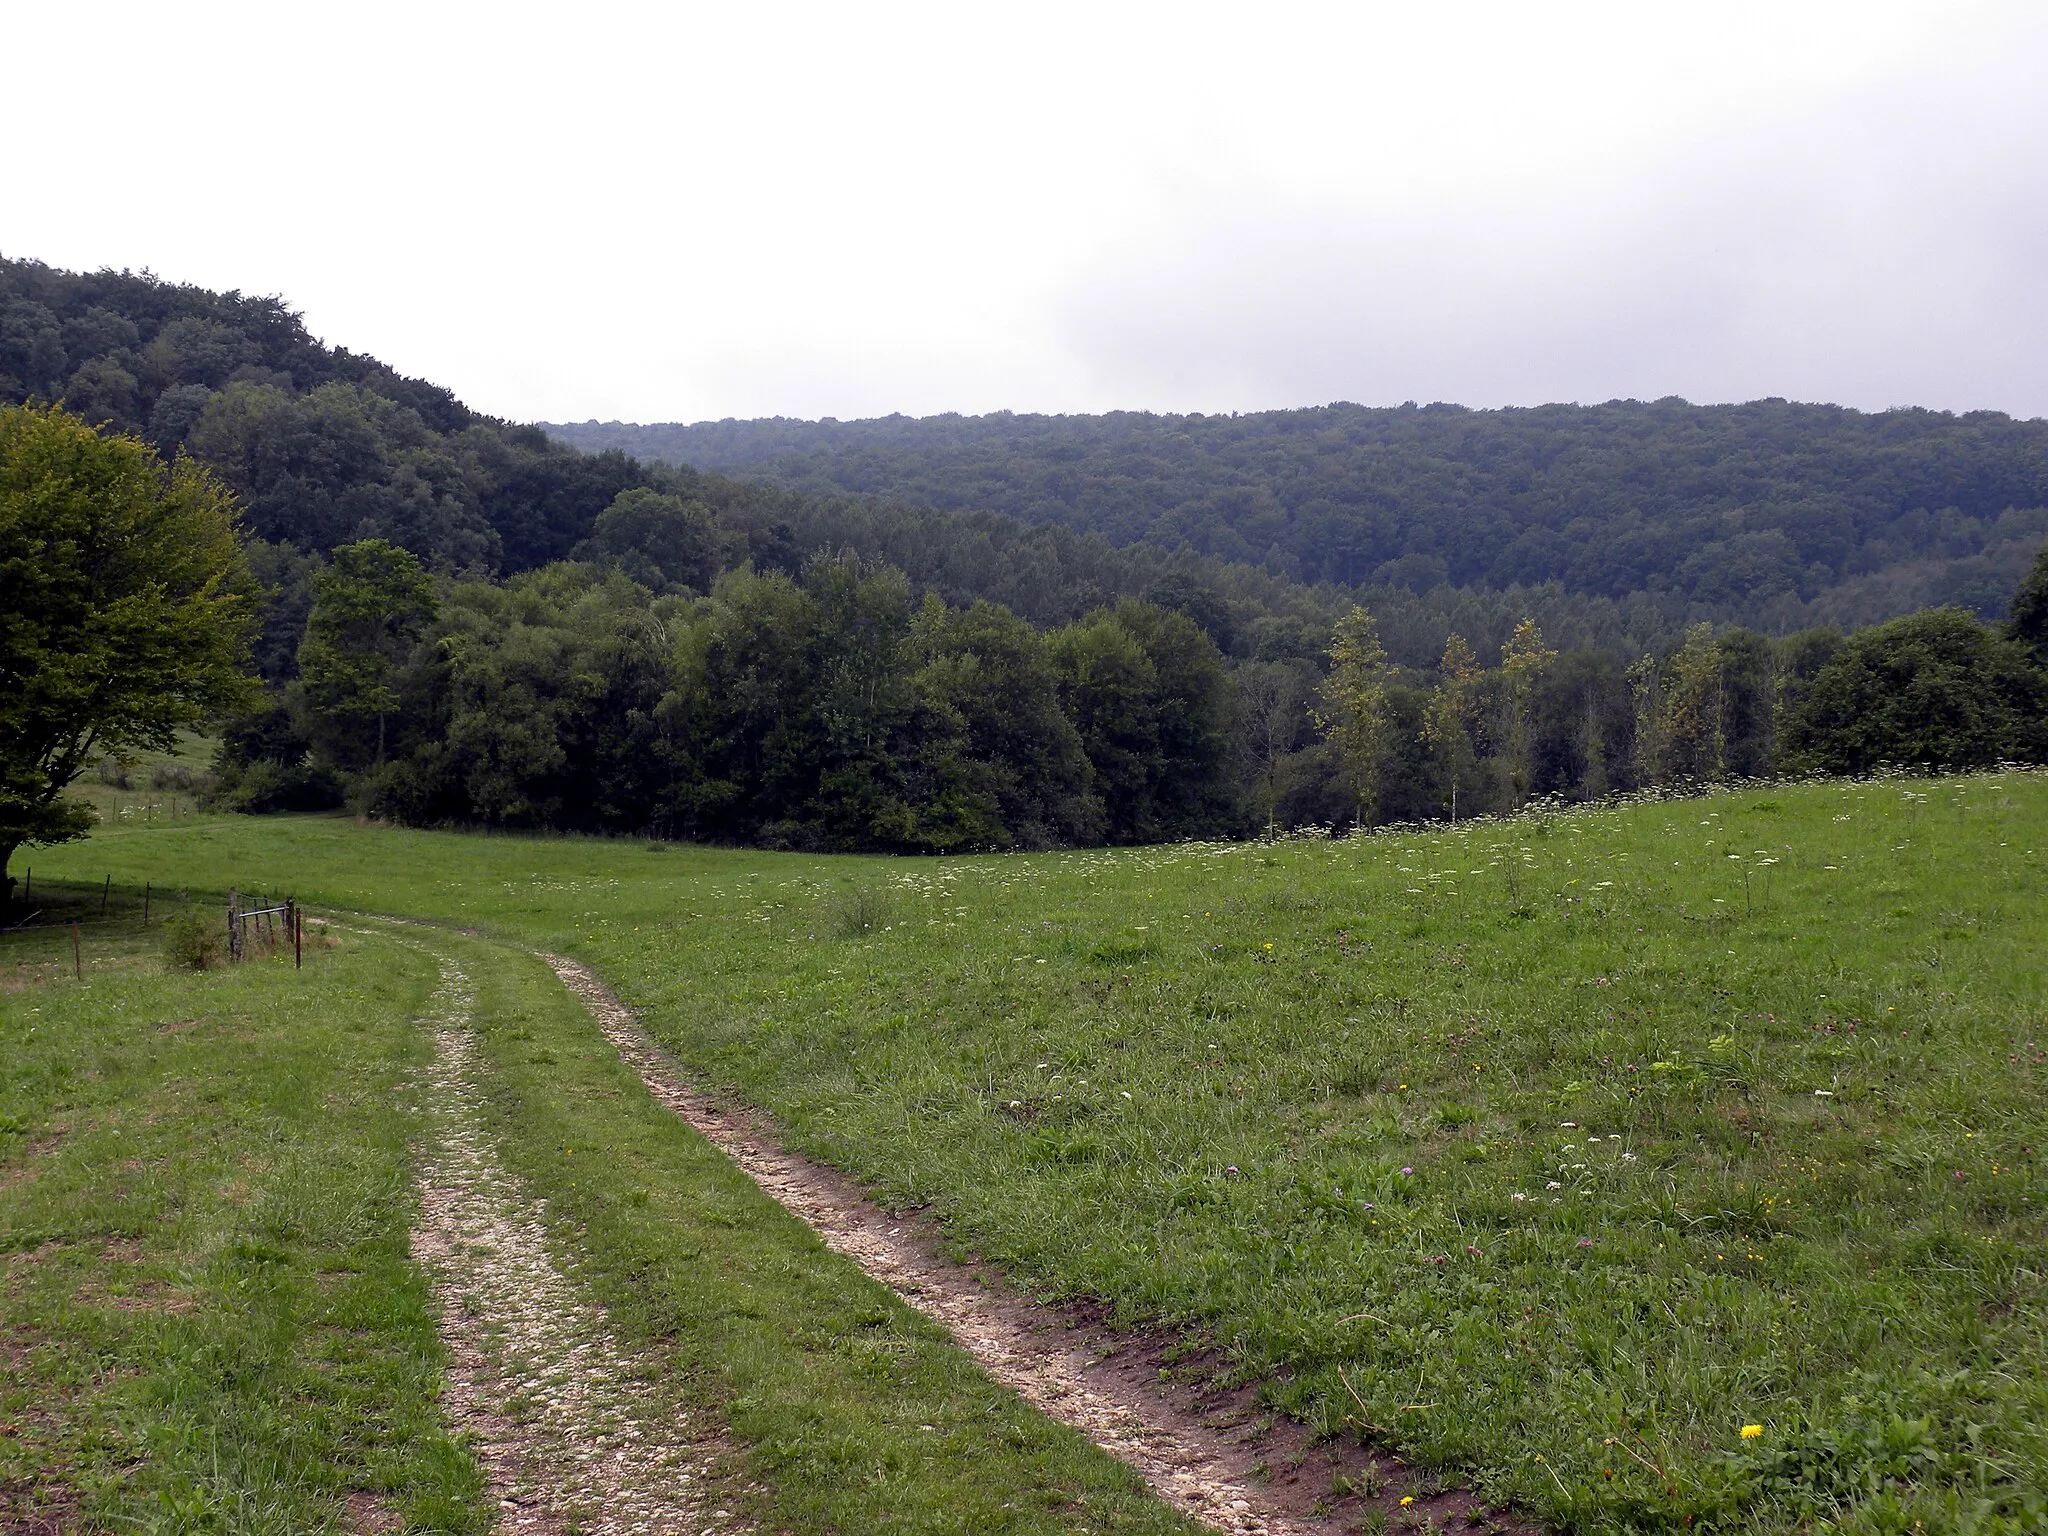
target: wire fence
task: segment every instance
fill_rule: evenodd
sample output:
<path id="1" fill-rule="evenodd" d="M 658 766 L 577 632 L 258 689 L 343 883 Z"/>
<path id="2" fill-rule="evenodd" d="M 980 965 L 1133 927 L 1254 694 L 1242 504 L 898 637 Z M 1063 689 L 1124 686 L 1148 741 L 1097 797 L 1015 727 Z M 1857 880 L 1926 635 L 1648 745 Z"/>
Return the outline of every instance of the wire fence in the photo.
<path id="1" fill-rule="evenodd" d="M 230 889 L 225 907 L 226 959 L 235 964 L 257 955 L 275 955 L 288 945 L 296 967 L 303 968 L 304 940 L 304 911 L 294 897 L 245 899 L 238 889 Z M 81 920 L 71 915 L 40 922 L 48 909 L 34 906 L 33 868 L 25 871 L 21 903 L 28 910 L 16 921 L 0 921 L 0 935 L 69 930 L 75 976 L 83 980 L 84 968 Z M 141 891 L 141 922 L 148 926 L 159 903 L 151 882 L 145 882 Z M 99 917 L 107 917 L 114 890 L 110 874 L 103 881 L 97 904 Z"/>

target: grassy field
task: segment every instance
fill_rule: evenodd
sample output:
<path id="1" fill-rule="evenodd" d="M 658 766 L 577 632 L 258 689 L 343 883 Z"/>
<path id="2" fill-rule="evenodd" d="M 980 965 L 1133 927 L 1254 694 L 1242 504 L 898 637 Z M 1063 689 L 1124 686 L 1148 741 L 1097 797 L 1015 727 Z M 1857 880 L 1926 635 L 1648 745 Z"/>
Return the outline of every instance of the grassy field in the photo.
<path id="1" fill-rule="evenodd" d="M 440 1357 L 423 1287 L 407 1258 L 410 1118 L 400 1089 L 421 1061 L 422 1042 L 409 1020 L 433 981 L 431 966 L 409 956 L 317 951 L 304 972 L 271 961 L 211 975 L 166 975 L 155 940 L 122 903 L 101 919 L 96 898 L 81 915 L 92 925 L 87 982 L 75 982 L 68 933 L 9 936 L 0 978 L 0 1324 L 0 1528 L 142 1530 L 300 1532 L 329 1528 L 350 1493 L 377 1498 L 421 1528 L 480 1532 L 475 1468 L 440 1428 L 433 1403 Z"/>
<path id="2" fill-rule="evenodd" d="M 1789 787 L 1360 840 L 904 862 L 390 831 L 319 819 L 132 825 L 36 858 L 39 876 L 290 889 L 310 901 L 433 917 L 577 954 L 599 968 L 704 1080 L 771 1111 L 791 1143 L 855 1171 L 890 1200 L 933 1208 L 953 1234 L 1047 1297 L 1106 1299 L 1122 1317 L 1198 1330 L 1280 1405 L 1333 1433 L 1366 1433 L 1566 1528 L 2026 1532 L 2048 1527 L 2048 1381 L 2043 1372 L 2044 940 L 2048 940 L 2048 778 L 2014 773 L 1953 780 Z"/>
<path id="3" fill-rule="evenodd" d="M 0 1351 L 0 1530 L 75 1519 L 92 1529 L 256 1533 L 352 1530 L 351 1494 L 417 1531 L 482 1532 L 497 1515 L 474 1464 L 437 1416 L 443 1356 L 408 1240 L 425 1111 L 417 1088 L 428 1045 L 420 1020 L 445 955 L 477 981 L 472 1025 L 488 1075 L 482 1086 L 506 1164 L 550 1211 L 563 1268 L 598 1298 L 662 1403 L 725 1427 L 743 1454 L 722 1468 L 717 1499 L 777 1531 L 1183 1534 L 1192 1528 L 1149 1495 L 1137 1475 L 997 1387 L 939 1330 L 823 1244 L 648 1094 L 545 965 L 522 951 L 440 930 L 346 931 L 317 943 L 303 972 L 283 955 L 205 974 L 166 974 L 155 927 L 123 896 L 100 913 L 100 887 L 45 885 L 46 917 L 80 919 L 85 980 L 77 981 L 68 925 L 0 938 Z"/>

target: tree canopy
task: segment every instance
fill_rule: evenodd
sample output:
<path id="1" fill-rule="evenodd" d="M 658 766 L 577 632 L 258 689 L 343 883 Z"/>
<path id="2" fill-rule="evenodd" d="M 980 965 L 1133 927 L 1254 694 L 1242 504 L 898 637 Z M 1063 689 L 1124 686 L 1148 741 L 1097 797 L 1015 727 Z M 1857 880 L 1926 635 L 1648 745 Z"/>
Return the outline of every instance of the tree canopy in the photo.
<path id="1" fill-rule="evenodd" d="M 1945 602 L 1995 617 L 2048 528 L 2048 421 L 1906 409 L 1872 413 L 1774 399 L 1707 407 L 1669 399 L 1481 411 L 1448 404 L 1373 408 L 1351 404 L 1231 415 L 993 415 L 808 422 L 777 419 L 646 426 L 593 422 L 549 426 L 558 441 L 725 473 L 765 475 L 806 494 L 855 493 L 951 510 L 983 510 L 1102 535 L 1114 544 L 1184 549 L 1316 584 L 1499 589 L 1557 584 L 1573 594 L 1619 601 L 1639 592 L 1677 600 L 1691 617 L 1784 631 L 1819 623 L 1859 625 Z"/>
<path id="2" fill-rule="evenodd" d="M 257 596 L 238 541 L 234 498 L 216 478 L 187 456 L 167 465 L 137 438 L 102 435 L 61 408 L 0 407 L 0 904 L 12 895 L 7 863 L 18 847 L 82 836 L 91 814 L 63 794 L 80 773 L 104 757 L 172 745 L 177 729 L 249 701 L 245 672 Z"/>

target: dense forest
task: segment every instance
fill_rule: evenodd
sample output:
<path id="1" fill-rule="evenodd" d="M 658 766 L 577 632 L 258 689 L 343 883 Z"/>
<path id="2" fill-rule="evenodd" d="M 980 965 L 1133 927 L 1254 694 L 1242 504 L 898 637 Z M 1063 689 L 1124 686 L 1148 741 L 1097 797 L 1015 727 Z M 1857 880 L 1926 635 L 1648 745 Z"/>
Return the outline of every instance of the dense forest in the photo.
<path id="1" fill-rule="evenodd" d="M 1240 415 L 962 416 L 807 422 L 781 419 L 650 426 L 590 422 L 547 428 L 566 443 L 718 471 L 764 475 L 799 491 L 869 493 L 942 509 L 983 509 L 1169 550 L 1184 548 L 1310 582 L 1414 589 L 1540 587 L 1620 600 L 1642 593 L 1677 602 L 1667 612 L 1785 632 L 1815 624 L 1858 625 L 1945 603 L 1995 617 L 2048 529 L 2048 422 L 1903 409 L 1874 414 L 1777 400 L 1705 408 L 1674 400 L 1496 410 L 1437 405 L 1375 409 L 1347 404 Z"/>
<path id="2" fill-rule="evenodd" d="M 1492 585 L 1510 567 L 1381 569 L 1306 582 L 1270 547 L 1252 563 L 1135 524 L 1086 529 L 997 509 L 951 510 L 895 496 L 755 481 L 573 446 L 467 409 L 448 392 L 312 338 L 281 301 L 0 260 L 0 401 L 57 401 L 93 425 L 198 461 L 237 497 L 264 606 L 254 654 L 264 702 L 225 725 L 216 791 L 221 803 L 252 811 L 337 805 L 413 822 L 641 833 L 804 848 L 926 851 L 1125 842 L 1481 814 L 1530 802 L 1785 772 L 2048 759 L 2048 567 L 2036 562 L 2005 626 L 1970 610 L 2005 610 L 2013 580 L 1962 607 L 1939 607 L 1859 630 L 1732 628 L 1641 553 L 1644 589 L 1531 566 L 1536 583 Z M 1878 506 L 1911 461 L 1942 495 L 1974 485 L 1944 526 L 1988 518 L 2031 558 L 2030 514 L 1985 512 L 2023 479 L 2024 430 L 2011 422 L 1912 417 L 1890 474 L 1832 469 L 1844 506 Z M 1491 461 L 1444 483 L 1439 549 L 1475 540 L 1471 485 L 1516 480 Z M 1846 570 L 1905 524 L 1849 509 L 1837 552 Z M 1591 513 L 1568 529 L 1587 560 L 1621 557 Z M 1795 433 L 1751 477 L 1782 486 Z M 1979 540 L 1986 571 L 2028 564 Z M 1565 436 L 1549 464 L 1560 484 L 1576 452 Z M 1133 506 L 1163 489 L 1134 475 Z M 1940 424 L 1981 431 L 1977 451 Z M 1496 517 L 1497 549 L 1522 538 Z M 1669 570 L 1698 571 L 1674 545 Z"/>
<path id="3" fill-rule="evenodd" d="M 657 594 L 616 561 L 564 561 L 506 579 L 433 580 L 411 552 L 371 539 L 339 548 L 320 577 L 297 655 L 299 676 L 229 729 L 220 764 L 224 802 L 253 810 L 340 804 L 414 823 L 563 828 L 815 849 L 929 851 L 1146 842 L 1497 813 L 1545 796 L 1583 800 L 1656 785 L 1686 787 L 1783 773 L 2048 761 L 2048 551 L 2039 558 L 2000 627 L 1954 607 L 1931 610 L 1847 635 L 1821 629 L 1778 640 L 1701 623 L 1658 654 L 1553 648 L 1534 619 L 1520 622 L 1492 664 L 1456 633 L 1427 672 L 1393 664 L 1365 607 L 1338 616 L 1316 657 L 1232 663 L 1188 614 L 1130 598 L 1046 631 L 985 600 L 961 608 L 913 591 L 903 571 L 850 554 L 814 557 L 798 576 L 743 567 L 714 577 L 708 594 Z"/>

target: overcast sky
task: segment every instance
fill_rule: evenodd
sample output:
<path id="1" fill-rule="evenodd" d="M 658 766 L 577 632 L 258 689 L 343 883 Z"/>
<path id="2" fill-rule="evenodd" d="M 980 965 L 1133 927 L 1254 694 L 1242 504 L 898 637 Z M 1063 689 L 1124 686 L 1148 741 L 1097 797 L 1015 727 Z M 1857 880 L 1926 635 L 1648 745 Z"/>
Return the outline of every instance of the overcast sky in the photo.
<path id="1" fill-rule="evenodd" d="M 73 268 L 147 267 L 170 279 L 286 296 L 318 335 L 451 386 L 476 407 L 515 418 L 639 420 L 1123 408 L 1234 410 L 1353 400 L 1516 404 L 1675 394 L 1706 401 L 1766 396 L 2048 413 L 2048 4 L 1961 0 L 1575 3 L 851 5 L 36 5 L 0 0 L 12 149 L 0 201 L 0 252 Z"/>

